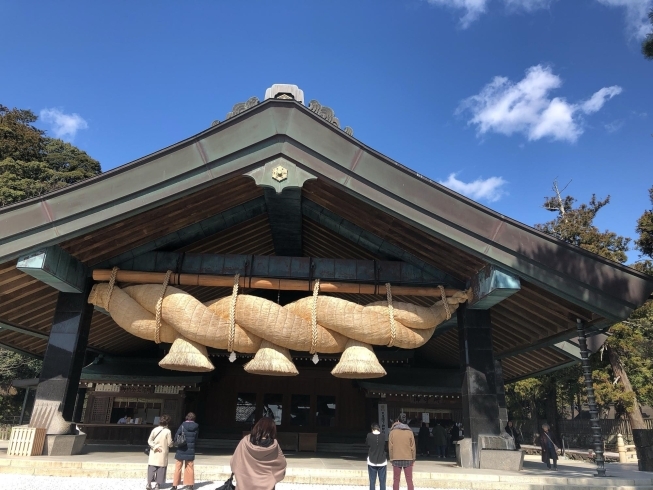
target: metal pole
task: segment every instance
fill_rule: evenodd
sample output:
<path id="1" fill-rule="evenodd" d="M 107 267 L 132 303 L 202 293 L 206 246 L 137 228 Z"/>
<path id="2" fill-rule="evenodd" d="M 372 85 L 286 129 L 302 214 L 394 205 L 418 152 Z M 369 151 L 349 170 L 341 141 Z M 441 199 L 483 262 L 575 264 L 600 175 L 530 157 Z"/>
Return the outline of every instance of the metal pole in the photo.
<path id="1" fill-rule="evenodd" d="M 19 421 L 19 425 L 23 425 L 24 414 L 25 412 L 28 399 L 30 390 L 30 389 L 29 385 L 26 389 L 21 411 Z"/>
<path id="2" fill-rule="evenodd" d="M 602 477 L 606 477 L 606 471 L 604 463 L 604 455 L 602 439 L 602 432 L 599 423 L 599 418 L 598 411 L 595 400 L 592 374 L 587 346 L 585 329 L 582 320 L 577 319 L 577 327 L 579 344 L 581 357 L 581 362 L 588 400 L 595 455 L 596 453 L 597 476 Z"/>

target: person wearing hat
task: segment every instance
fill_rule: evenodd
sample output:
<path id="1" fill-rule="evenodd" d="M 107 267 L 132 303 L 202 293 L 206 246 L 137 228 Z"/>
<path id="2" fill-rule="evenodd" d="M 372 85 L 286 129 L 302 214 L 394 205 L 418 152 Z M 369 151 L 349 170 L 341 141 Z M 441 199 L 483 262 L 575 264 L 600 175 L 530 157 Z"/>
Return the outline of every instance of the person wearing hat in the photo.
<path id="1" fill-rule="evenodd" d="M 388 444 L 389 454 L 389 458 L 393 467 L 393 490 L 399 490 L 401 474 L 403 468 L 408 490 L 414 490 L 413 480 L 412 476 L 413 472 L 413 465 L 416 458 L 416 451 L 415 438 L 411 429 L 406 423 L 406 415 L 401 413 L 392 427 L 390 432 Z"/>

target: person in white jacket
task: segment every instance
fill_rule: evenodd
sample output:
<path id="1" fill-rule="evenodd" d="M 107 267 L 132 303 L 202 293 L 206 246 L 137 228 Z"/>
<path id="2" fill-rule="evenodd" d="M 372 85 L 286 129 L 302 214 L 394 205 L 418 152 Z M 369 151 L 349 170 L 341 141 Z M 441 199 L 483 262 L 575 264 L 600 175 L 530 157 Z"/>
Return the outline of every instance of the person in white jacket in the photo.
<path id="1" fill-rule="evenodd" d="M 153 429 L 149 437 L 148 442 L 150 449 L 148 460 L 148 473 L 146 490 L 159 490 L 160 486 L 165 484 L 168 461 L 169 448 L 173 446 L 173 442 L 170 430 L 168 428 L 171 418 L 167 415 L 162 415 L 160 419 L 159 427 Z M 154 486 L 151 486 L 152 482 L 154 482 Z"/>

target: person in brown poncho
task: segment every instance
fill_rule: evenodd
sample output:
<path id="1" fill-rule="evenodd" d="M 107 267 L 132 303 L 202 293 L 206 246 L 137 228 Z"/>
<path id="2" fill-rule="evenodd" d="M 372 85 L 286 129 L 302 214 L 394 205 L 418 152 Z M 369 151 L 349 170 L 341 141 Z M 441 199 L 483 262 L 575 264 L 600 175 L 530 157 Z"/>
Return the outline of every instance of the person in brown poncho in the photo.
<path id="1" fill-rule="evenodd" d="M 250 490 L 271 490 L 284 478 L 287 464 L 282 451 L 276 439 L 276 425 L 274 419 L 263 417 L 256 424 L 249 435 L 243 438 L 238 445 L 230 461 L 231 469 L 235 477 L 237 489 Z"/>

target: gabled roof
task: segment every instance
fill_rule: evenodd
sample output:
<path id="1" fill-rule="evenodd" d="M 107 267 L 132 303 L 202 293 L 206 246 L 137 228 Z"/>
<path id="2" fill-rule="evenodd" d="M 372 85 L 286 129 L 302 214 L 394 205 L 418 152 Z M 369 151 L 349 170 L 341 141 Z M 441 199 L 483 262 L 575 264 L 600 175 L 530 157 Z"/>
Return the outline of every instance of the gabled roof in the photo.
<path id="1" fill-rule="evenodd" d="M 101 175 L 61 190 L 0 209 L 3 233 L 0 239 L 0 263 L 45 245 L 58 243 L 160 205 L 234 176 L 248 172 L 265 162 L 280 156 L 361 200 L 471 255 L 503 268 L 581 306 L 613 320 L 626 318 L 632 310 L 643 303 L 653 291 L 653 280 L 647 276 L 563 242 L 493 211 L 426 178 L 374 151 L 295 101 L 270 99 L 191 138 Z"/>
<path id="2" fill-rule="evenodd" d="M 291 184 L 281 195 L 282 199 L 292 190 L 303 256 L 354 259 L 400 260 L 441 274 L 462 285 L 489 263 L 520 277 L 521 290 L 492 307 L 493 347 L 508 380 L 576 362 L 555 345 L 574 336 L 576 318 L 581 318 L 594 331 L 626 317 L 653 292 L 652 278 L 563 242 L 495 212 L 444 187 L 379 154 L 321 116 L 293 100 L 269 99 L 177 144 L 78 184 L 0 209 L 0 345 L 36 355 L 44 354 L 58 291 L 15 268 L 17 256 L 55 244 L 88 267 L 106 267 L 154 250 L 187 253 L 273 255 L 275 250 L 272 212 L 260 177 L 279 162 L 294 171 Z M 101 351 L 121 355 L 146 349 L 151 343 L 134 337 L 118 327 L 111 318 L 98 311 L 94 312 L 88 346 Z M 441 367 L 456 367 L 459 354 L 457 330 L 439 329 L 434 338 L 416 352 L 416 359 Z M 202 302 L 229 294 L 225 288 L 185 288 Z M 430 306 L 429 298 L 409 297 L 402 300 Z M 347 299 L 364 303 L 380 299 L 358 295 Z"/>

